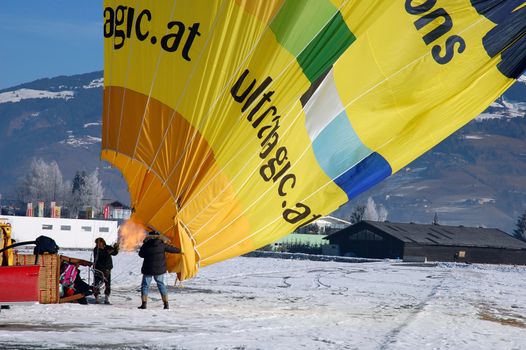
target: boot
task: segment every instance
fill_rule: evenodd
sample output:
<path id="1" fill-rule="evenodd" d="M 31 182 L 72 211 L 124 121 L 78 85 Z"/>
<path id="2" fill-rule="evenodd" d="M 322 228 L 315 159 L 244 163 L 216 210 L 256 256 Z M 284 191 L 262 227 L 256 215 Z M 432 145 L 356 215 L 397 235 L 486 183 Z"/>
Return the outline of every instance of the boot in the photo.
<path id="1" fill-rule="evenodd" d="M 104 304 L 109 305 L 110 304 L 109 300 L 109 296 L 107 295 L 105 295 Z"/>
<path id="2" fill-rule="evenodd" d="M 145 295 L 143 295 L 141 296 L 142 302 L 141 306 L 138 307 L 138 309 L 146 309 L 147 307 L 147 296 Z"/>
<path id="3" fill-rule="evenodd" d="M 169 295 L 162 295 L 162 300 L 164 305 L 164 309 L 169 309 L 168 296 Z"/>

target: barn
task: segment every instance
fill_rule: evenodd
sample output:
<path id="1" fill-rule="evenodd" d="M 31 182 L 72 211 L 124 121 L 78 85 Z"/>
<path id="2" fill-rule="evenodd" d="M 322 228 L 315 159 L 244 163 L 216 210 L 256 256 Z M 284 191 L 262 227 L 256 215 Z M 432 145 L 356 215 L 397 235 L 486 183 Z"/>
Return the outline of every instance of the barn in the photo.
<path id="1" fill-rule="evenodd" d="M 426 225 L 422 224 L 362 221 L 355 224 L 326 237 L 332 248 L 334 255 L 351 256 L 371 258 L 385 258 L 402 259 L 406 261 L 450 261 L 476 263 L 509 264 L 526 265 L 526 243 L 498 229 L 466 227 L 461 226 Z"/>

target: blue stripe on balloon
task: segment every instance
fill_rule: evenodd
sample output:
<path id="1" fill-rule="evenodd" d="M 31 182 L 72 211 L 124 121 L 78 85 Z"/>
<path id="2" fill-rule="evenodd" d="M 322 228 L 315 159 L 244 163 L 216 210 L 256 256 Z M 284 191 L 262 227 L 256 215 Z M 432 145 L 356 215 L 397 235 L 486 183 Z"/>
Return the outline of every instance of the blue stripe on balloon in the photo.
<path id="1" fill-rule="evenodd" d="M 361 142 L 354 130 L 344 110 L 328 124 L 321 132 L 312 143 L 314 153 L 319 164 L 324 171 L 331 179 L 335 179 L 349 169 L 357 164 L 373 152 Z"/>
<path id="2" fill-rule="evenodd" d="M 374 152 L 358 164 L 350 169 L 334 180 L 337 185 L 345 191 L 349 199 L 354 197 L 378 183 L 392 174 L 392 170 L 388 162 L 378 153 Z"/>

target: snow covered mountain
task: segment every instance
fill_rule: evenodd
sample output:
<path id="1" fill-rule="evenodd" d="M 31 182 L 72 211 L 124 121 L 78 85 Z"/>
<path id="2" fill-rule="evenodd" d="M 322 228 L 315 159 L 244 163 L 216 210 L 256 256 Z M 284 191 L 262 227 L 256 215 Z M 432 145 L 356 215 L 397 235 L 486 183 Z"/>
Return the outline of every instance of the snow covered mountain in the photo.
<path id="1" fill-rule="evenodd" d="M 99 160 L 101 136 L 102 92 L 103 82 L 102 71 L 74 76 L 62 76 L 49 79 L 43 79 L 6 89 L 0 91 L 0 152 L 2 159 L 2 166 L 0 170 L 0 191 L 3 203 L 16 199 L 15 188 L 17 180 L 26 173 L 32 158 L 41 158 L 48 162 L 54 160 L 59 164 L 65 179 L 71 180 L 78 169 L 90 172 L 99 167 L 105 188 L 105 197 L 129 201 L 126 187 L 118 172 Z"/>
<path id="2" fill-rule="evenodd" d="M 509 101 L 504 95 L 489 106 L 485 112 L 480 114 L 475 120 L 480 121 L 486 119 L 498 119 L 507 118 L 524 117 L 526 114 L 526 102 L 517 102 Z"/>
<path id="3" fill-rule="evenodd" d="M 496 227 L 511 232 L 519 214 L 526 210 L 526 74 L 477 118 L 401 171 L 374 188 L 361 195 L 340 209 L 337 214 L 345 218 L 355 205 L 364 203 L 370 196 L 388 209 L 390 221 L 431 222 L 436 211 L 441 223 Z M 0 192 L 4 200 L 15 198 L 15 185 L 18 178 L 25 173 L 32 158 L 39 157 L 47 161 L 56 160 L 66 179 L 72 179 L 76 170 L 92 171 L 96 167 L 100 168 L 107 197 L 127 202 L 128 196 L 125 183 L 118 172 L 99 160 L 101 129 L 103 75 L 101 71 L 92 73 L 43 79 L 6 89 L 0 91 L 0 152 L 2 159 L 0 170 Z"/>
<path id="4" fill-rule="evenodd" d="M 523 75 L 504 95 L 500 97 L 483 113 L 476 118 L 477 122 L 485 119 L 494 119 L 522 117 L 526 117 L 526 75 Z"/>

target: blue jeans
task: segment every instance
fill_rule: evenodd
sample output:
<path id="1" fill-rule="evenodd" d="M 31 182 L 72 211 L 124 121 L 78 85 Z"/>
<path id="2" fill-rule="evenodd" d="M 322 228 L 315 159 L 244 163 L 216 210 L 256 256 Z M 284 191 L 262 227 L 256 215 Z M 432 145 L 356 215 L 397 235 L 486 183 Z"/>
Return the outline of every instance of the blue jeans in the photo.
<path id="1" fill-rule="evenodd" d="M 153 276 L 153 278 L 157 284 L 157 286 L 162 297 L 167 295 L 167 290 L 165 284 L 165 280 L 166 272 L 165 274 L 157 275 L 151 276 L 153 275 L 143 275 L 141 286 L 141 295 L 147 296 L 149 291 L 149 287 L 152 279 Z"/>

